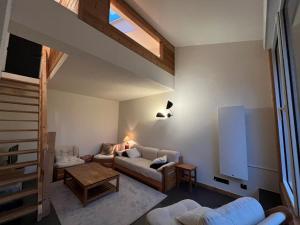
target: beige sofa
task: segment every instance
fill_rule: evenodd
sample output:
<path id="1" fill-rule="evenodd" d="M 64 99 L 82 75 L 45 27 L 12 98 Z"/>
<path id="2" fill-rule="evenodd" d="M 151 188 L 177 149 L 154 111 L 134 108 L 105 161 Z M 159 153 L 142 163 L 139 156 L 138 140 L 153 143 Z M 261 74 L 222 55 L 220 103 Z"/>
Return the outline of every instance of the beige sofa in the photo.
<path id="1" fill-rule="evenodd" d="M 136 158 L 131 158 L 120 156 L 116 156 L 114 160 L 114 168 L 135 178 L 163 192 L 172 189 L 176 184 L 176 174 L 175 165 L 181 161 L 180 152 L 171 150 L 161 150 L 156 148 L 140 146 L 138 145 L 134 146 L 140 153 L 142 157 Z M 153 159 L 166 155 L 168 160 L 169 164 L 160 170 L 156 170 L 149 167 Z"/>

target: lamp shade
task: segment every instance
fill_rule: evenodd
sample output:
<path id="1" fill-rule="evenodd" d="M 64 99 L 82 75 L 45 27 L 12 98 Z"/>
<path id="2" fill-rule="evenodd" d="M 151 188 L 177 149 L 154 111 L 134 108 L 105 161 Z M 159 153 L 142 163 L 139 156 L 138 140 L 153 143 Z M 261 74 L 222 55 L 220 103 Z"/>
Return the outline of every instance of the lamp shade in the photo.
<path id="1" fill-rule="evenodd" d="M 168 101 L 167 104 L 166 109 L 170 109 L 173 105 L 174 104 L 170 101 Z"/>
<path id="2" fill-rule="evenodd" d="M 127 135 L 123 140 L 123 142 L 127 142 L 131 140 L 130 139 Z"/>
<path id="3" fill-rule="evenodd" d="M 156 114 L 156 117 L 161 118 L 165 118 L 164 114 L 163 114 L 159 112 Z"/>

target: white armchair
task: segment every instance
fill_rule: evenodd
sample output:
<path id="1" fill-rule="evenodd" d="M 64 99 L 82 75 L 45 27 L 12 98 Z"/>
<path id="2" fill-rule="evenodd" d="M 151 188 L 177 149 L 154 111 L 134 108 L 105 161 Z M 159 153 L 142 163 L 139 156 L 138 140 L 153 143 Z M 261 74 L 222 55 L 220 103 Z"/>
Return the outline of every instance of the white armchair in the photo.
<path id="1" fill-rule="evenodd" d="M 57 146 L 55 150 L 55 161 L 53 175 L 53 180 L 55 181 L 60 180 L 64 178 L 64 169 L 68 167 L 79 165 L 85 163 L 85 161 L 79 158 L 79 148 L 76 146 Z"/>
<path id="2" fill-rule="evenodd" d="M 58 146 L 55 151 L 55 167 L 59 168 L 63 168 L 77 165 L 85 163 L 84 162 L 84 160 L 80 159 L 79 156 L 79 148 L 76 146 Z"/>
<path id="3" fill-rule="evenodd" d="M 290 224 L 293 219 L 291 212 L 286 207 L 282 206 L 274 208 L 265 212 L 258 201 L 256 199 L 248 197 L 243 197 L 216 209 L 212 209 L 205 207 L 203 207 L 195 201 L 187 199 L 167 207 L 155 209 L 148 213 L 147 218 L 147 223 L 150 225 L 220 225 L 271 225 Z"/>

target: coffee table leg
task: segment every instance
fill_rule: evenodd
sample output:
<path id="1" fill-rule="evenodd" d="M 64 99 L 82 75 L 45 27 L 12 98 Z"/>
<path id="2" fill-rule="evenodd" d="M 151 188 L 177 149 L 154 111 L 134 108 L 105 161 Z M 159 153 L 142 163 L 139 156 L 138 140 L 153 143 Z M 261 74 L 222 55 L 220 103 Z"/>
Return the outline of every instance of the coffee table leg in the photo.
<path id="1" fill-rule="evenodd" d="M 64 184 L 66 184 L 67 173 L 64 169 L 64 179 L 63 177 L 64 181 Z"/>
<path id="2" fill-rule="evenodd" d="M 84 192 L 83 201 L 83 206 L 86 206 L 87 201 L 88 189 L 86 188 L 84 188 Z"/>
<path id="3" fill-rule="evenodd" d="M 116 187 L 116 192 L 120 191 L 119 190 L 119 176 L 117 176 Z"/>

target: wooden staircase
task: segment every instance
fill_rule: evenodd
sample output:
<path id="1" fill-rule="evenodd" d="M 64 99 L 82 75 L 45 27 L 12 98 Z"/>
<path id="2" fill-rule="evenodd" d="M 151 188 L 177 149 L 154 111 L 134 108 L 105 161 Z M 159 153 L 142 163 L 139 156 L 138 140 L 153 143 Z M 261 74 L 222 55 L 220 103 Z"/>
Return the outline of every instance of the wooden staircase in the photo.
<path id="1" fill-rule="evenodd" d="M 2 78 L 0 81 L 0 149 L 2 149 L 16 145 L 19 145 L 19 150 L 14 152 L 0 151 L 0 162 L 11 157 L 18 157 L 17 163 L 6 165 L 0 164 L 0 224 L 15 220 L 29 214 L 37 213 L 41 200 L 41 189 L 42 174 L 41 165 L 43 137 L 42 128 L 43 130 L 42 99 L 42 93 L 41 89 L 43 80 L 40 78 L 40 84 L 30 83 L 14 80 Z M 16 206 L 12 208 L 5 205 L 16 203 Z M 18 224 L 13 221 L 12 224 Z M 29 201 L 25 199 L 32 199 Z"/>

